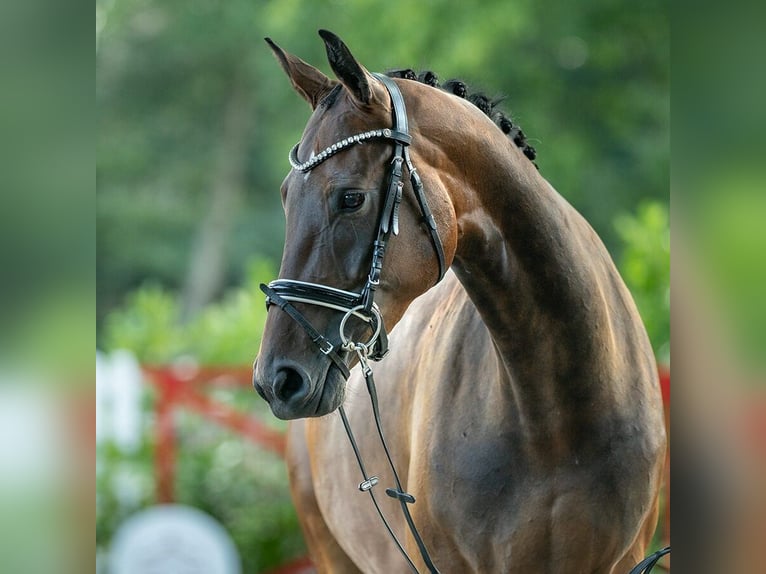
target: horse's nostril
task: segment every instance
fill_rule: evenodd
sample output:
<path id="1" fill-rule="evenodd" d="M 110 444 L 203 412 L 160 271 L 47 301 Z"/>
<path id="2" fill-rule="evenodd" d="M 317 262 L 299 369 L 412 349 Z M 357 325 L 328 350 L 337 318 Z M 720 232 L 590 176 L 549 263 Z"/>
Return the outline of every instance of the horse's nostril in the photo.
<path id="1" fill-rule="evenodd" d="M 274 391 L 277 398 L 284 402 L 287 402 L 299 396 L 307 393 L 309 385 L 302 375 L 294 369 L 286 366 L 278 371 L 274 383 Z"/>

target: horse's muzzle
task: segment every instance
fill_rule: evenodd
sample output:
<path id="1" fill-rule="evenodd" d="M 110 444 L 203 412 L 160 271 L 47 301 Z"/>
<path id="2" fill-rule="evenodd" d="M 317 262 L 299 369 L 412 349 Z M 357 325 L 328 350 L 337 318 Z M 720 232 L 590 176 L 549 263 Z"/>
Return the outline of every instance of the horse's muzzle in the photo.
<path id="1" fill-rule="evenodd" d="M 342 402 L 345 380 L 340 371 L 333 366 L 329 368 L 324 379 L 313 383 L 306 372 L 298 365 L 287 363 L 276 365 L 273 371 L 273 376 L 266 376 L 258 367 L 257 361 L 254 366 L 253 385 L 258 394 L 267 402 L 276 417 L 285 420 L 322 416 L 331 412 L 338 408 Z"/>

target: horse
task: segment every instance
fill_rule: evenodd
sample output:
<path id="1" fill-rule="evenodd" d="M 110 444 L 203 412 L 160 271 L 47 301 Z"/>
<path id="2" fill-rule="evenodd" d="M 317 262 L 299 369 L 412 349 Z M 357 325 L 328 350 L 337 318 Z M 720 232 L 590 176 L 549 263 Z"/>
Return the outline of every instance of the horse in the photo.
<path id="1" fill-rule="evenodd" d="M 601 240 L 586 221 L 539 173 L 534 151 L 513 121 L 468 94 L 463 83 L 440 86 L 433 73 L 425 79 L 408 69 L 385 75 L 368 72 L 338 36 L 321 29 L 333 78 L 266 39 L 296 91 L 313 110 L 298 145 L 290 153 L 291 168 L 280 189 L 287 227 L 279 279 L 264 287 L 269 308 L 252 381 L 277 418 L 290 420 L 286 448 L 290 489 L 313 563 L 320 573 L 388 573 L 427 570 L 444 573 L 625 573 L 643 557 L 656 526 L 666 442 L 656 360 L 634 302 Z M 374 483 L 393 484 L 397 468 L 407 493 L 394 489 L 376 502 L 411 564 L 387 534 L 374 507 L 357 492 L 359 454 L 374 472 L 358 488 L 374 492 Z M 374 375 L 378 393 L 371 402 L 364 385 Z M 346 424 L 359 435 L 353 445 L 348 444 Z M 384 443 L 374 431 L 375 420 L 386 433 Z M 407 507 L 416 530 L 408 529 Z"/>

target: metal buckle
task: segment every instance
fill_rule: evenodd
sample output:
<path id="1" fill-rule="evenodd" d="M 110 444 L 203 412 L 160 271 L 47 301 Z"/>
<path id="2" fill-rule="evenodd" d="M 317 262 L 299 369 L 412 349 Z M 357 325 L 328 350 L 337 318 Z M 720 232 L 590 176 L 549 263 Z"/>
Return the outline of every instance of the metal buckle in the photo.
<path id="1" fill-rule="evenodd" d="M 320 350 L 323 354 L 328 355 L 335 349 L 333 345 L 327 338 L 323 338 L 317 343 Z"/>

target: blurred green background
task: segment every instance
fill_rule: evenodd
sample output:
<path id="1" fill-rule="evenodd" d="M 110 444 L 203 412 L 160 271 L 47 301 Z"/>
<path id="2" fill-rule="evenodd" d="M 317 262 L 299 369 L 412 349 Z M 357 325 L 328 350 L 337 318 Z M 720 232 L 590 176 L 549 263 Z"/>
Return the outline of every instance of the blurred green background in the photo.
<path id="1" fill-rule="evenodd" d="M 264 35 L 330 74 L 317 28 L 325 27 L 339 34 L 370 70 L 404 67 L 433 70 L 444 80 L 456 76 L 494 96 L 508 96 L 504 104 L 538 150 L 541 172 L 594 226 L 618 259 L 625 246 L 613 223 L 619 214 L 635 214 L 640 203 L 651 199 L 667 206 L 669 162 L 669 38 L 665 2 L 653 0 L 632 5 L 612 0 L 589 0 L 575 3 L 425 0 L 421 2 L 315 1 L 104 0 L 97 2 L 98 208 L 98 321 L 148 278 L 181 294 L 182 311 L 190 316 L 229 286 L 242 284 L 248 264 L 256 258 L 278 263 L 284 231 L 278 189 L 288 169 L 287 151 L 298 139 L 311 110 L 293 91 L 263 39 Z"/>
<path id="2" fill-rule="evenodd" d="M 285 227 L 277 189 L 288 170 L 287 151 L 299 138 L 311 110 L 294 92 L 264 41 L 265 36 L 329 74 L 319 27 L 336 32 L 365 66 L 374 71 L 403 67 L 434 70 L 441 80 L 458 77 L 492 97 L 507 96 L 504 106 L 537 149 L 541 173 L 590 221 L 613 255 L 637 301 L 660 362 L 669 363 L 669 29 L 666 3 L 656 0 L 630 4 L 613 0 L 584 0 L 574 3 L 521 0 L 322 1 L 182 0 L 96 0 L 97 120 L 97 336 L 100 349 L 129 348 L 144 362 L 170 363 L 189 354 L 202 364 L 250 364 L 256 354 L 265 314 L 257 282 L 276 277 Z M 288 500 L 283 464 L 192 416 L 184 419 L 178 482 L 179 502 L 202 507 L 223 522 L 237 542 L 245 572 L 261 572 L 302 551 L 299 530 Z M 139 452 L 127 454 L 108 444 L 98 446 L 97 546 L 104 551 L 121 520 L 153 501 L 151 419 L 147 414 L 147 441 Z M 246 389 L 219 398 L 250 412 L 262 409 L 261 401 Z M 153 397 L 147 390 L 145 407 L 150 414 Z"/>

